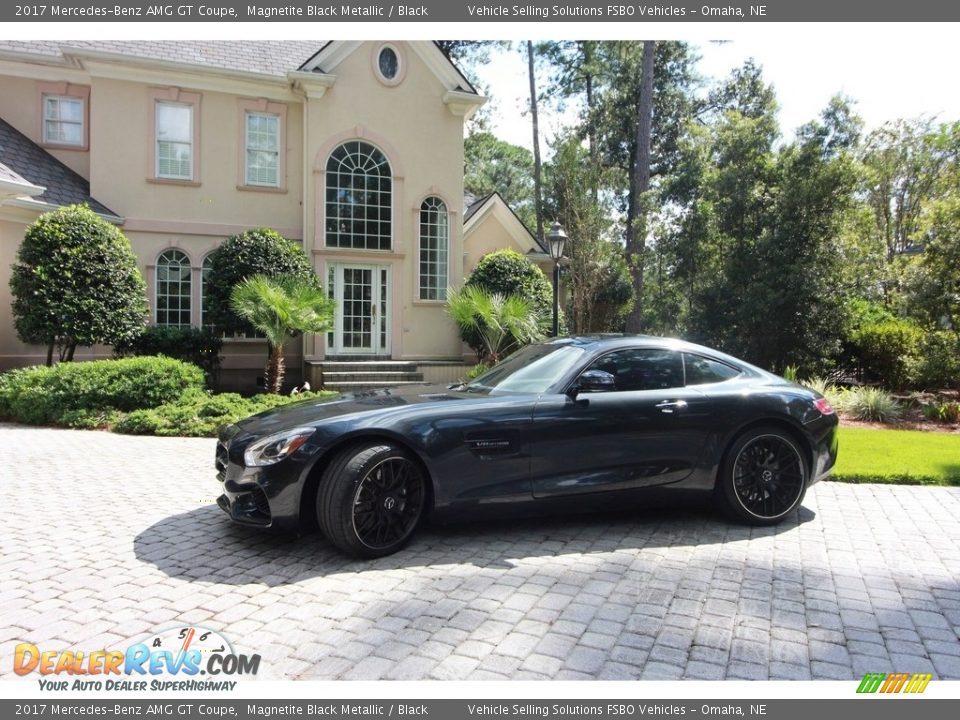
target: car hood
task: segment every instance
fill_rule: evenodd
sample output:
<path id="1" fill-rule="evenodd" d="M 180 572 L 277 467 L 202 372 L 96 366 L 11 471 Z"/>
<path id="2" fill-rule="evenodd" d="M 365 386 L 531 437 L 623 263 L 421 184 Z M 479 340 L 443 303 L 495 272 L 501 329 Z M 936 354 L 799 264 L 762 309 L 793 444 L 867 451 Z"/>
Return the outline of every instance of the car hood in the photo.
<path id="1" fill-rule="evenodd" d="M 253 435 L 264 435 L 299 426 L 311 426 L 332 418 L 365 413 L 382 412 L 411 405 L 473 398 L 480 399 L 486 395 L 469 395 L 451 390 L 445 385 L 420 384 L 345 394 L 333 401 L 310 399 L 268 410 L 239 421 L 236 426 L 245 433 Z"/>

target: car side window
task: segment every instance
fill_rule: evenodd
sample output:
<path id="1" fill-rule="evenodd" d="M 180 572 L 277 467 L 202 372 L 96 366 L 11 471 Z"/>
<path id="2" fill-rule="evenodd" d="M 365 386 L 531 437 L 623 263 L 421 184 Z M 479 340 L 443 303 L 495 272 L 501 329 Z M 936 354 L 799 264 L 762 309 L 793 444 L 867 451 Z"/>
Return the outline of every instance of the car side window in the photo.
<path id="1" fill-rule="evenodd" d="M 595 361 L 588 369 L 604 371 L 614 376 L 615 384 L 613 391 L 623 391 L 653 390 L 683 387 L 683 361 L 680 353 L 672 350 L 652 348 L 642 348 L 617 351 L 606 355 Z"/>
<path id="2" fill-rule="evenodd" d="M 740 371 L 727 364 L 698 355 L 684 352 L 686 386 L 723 382 L 738 376 Z"/>

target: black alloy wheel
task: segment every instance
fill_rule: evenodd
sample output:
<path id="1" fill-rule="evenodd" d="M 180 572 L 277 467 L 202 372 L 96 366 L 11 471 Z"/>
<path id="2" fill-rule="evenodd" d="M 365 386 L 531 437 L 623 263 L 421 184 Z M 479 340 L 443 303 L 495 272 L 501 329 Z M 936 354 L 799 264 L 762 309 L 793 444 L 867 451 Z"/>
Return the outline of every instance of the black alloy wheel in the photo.
<path id="1" fill-rule="evenodd" d="M 391 444 L 376 442 L 346 448 L 335 457 L 325 471 L 317 494 L 317 519 L 323 534 L 338 548 L 357 557 L 373 558 L 395 553 L 409 540 L 424 514 L 427 496 L 427 478 L 420 465 L 403 449 Z"/>
<path id="2" fill-rule="evenodd" d="M 384 549 L 404 540 L 412 531 L 421 515 L 424 496 L 424 482 L 418 467 L 410 460 L 404 457 L 393 457 L 385 460 L 370 470 L 360 482 L 355 493 L 352 513 L 353 529 L 358 539 L 366 546 L 375 551 Z"/>
<path id="3" fill-rule="evenodd" d="M 758 428 L 740 437 L 732 446 L 722 469 L 718 492 L 726 511 L 738 520 L 757 525 L 769 525 L 780 521 L 802 501 L 807 483 L 807 462 L 796 441 L 780 429 Z"/>

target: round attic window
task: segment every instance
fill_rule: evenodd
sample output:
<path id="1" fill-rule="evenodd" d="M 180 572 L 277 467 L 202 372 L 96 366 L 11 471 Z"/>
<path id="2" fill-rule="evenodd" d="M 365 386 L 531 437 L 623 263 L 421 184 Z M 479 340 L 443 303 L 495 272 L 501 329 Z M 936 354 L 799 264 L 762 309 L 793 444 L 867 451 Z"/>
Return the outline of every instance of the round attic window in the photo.
<path id="1" fill-rule="evenodd" d="M 399 68 L 399 59 L 395 50 L 391 47 L 387 46 L 380 50 L 378 61 L 378 65 L 381 75 L 387 80 L 394 80 L 398 74 Z"/>
<path id="2" fill-rule="evenodd" d="M 401 50 L 394 44 L 384 44 L 375 50 L 372 60 L 376 76 L 385 85 L 394 86 L 402 82 L 405 72 L 405 59 Z"/>

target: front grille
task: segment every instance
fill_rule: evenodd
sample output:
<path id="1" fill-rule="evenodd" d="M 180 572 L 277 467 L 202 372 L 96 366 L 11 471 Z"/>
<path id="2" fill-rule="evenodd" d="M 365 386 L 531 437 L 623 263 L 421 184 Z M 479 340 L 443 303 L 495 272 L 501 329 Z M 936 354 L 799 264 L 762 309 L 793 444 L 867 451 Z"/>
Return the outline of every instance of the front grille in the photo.
<path id="1" fill-rule="evenodd" d="M 264 492 L 261 488 L 257 487 L 251 493 L 255 507 L 256 507 L 257 511 L 269 518 L 271 514 L 268 500 Z"/>

